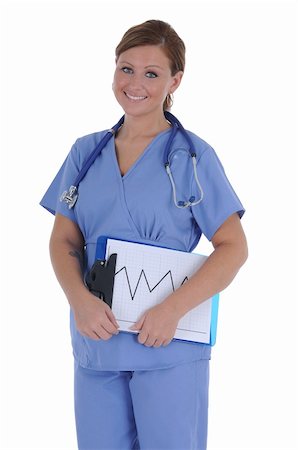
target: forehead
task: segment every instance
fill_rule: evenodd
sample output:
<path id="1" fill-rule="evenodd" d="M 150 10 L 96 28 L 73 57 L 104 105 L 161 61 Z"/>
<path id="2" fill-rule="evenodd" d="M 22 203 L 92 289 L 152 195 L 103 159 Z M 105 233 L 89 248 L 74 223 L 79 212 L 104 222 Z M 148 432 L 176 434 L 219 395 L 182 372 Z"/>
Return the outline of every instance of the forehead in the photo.
<path id="1" fill-rule="evenodd" d="M 125 61 L 130 63 L 133 65 L 147 67 L 145 66 L 157 65 L 163 68 L 170 68 L 170 60 L 166 55 L 164 50 L 160 46 L 154 45 L 147 45 L 145 46 L 139 46 L 131 48 L 121 53 L 119 56 L 118 62 Z"/>

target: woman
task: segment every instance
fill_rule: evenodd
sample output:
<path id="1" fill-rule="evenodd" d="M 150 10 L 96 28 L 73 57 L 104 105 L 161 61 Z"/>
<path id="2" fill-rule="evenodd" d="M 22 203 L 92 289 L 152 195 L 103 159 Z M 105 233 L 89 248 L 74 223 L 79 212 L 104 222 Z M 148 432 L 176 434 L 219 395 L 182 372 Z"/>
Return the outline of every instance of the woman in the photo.
<path id="1" fill-rule="evenodd" d="M 198 202 L 192 202 L 201 195 L 193 177 L 193 165 L 180 162 L 189 160 L 188 145 L 180 133 L 176 133 L 170 154 L 172 170 L 176 181 L 179 203 L 173 201 L 172 187 L 163 164 L 163 151 L 171 131 L 171 125 L 164 114 L 171 106 L 173 93 L 179 86 L 183 76 L 185 60 L 185 45 L 170 25 L 161 21 L 151 20 L 127 30 L 116 49 L 116 66 L 113 84 L 114 95 L 124 111 L 124 122 L 115 135 L 109 140 L 80 183 L 78 198 L 73 208 L 59 197 L 73 183 L 84 162 L 105 134 L 107 130 L 82 137 L 76 141 L 56 177 L 40 203 L 56 216 L 50 243 L 50 250 L 53 268 L 70 304 L 71 333 L 75 365 L 75 407 L 78 445 L 80 449 L 206 449 L 207 435 L 208 390 L 210 346 L 173 340 L 178 322 L 188 311 L 228 286 L 247 257 L 246 240 L 240 222 L 244 209 L 231 186 L 213 149 L 195 134 L 188 132 L 195 145 L 197 157 L 197 170 L 204 195 Z M 89 292 L 83 278 L 94 262 L 96 239 L 101 235 L 167 247 L 190 252 L 195 248 L 203 232 L 212 243 L 214 250 L 200 270 L 189 280 L 157 306 L 148 310 L 131 328 L 139 333 L 119 333 L 117 321 L 108 305 Z M 182 184 L 188 188 L 186 193 L 179 189 Z"/>

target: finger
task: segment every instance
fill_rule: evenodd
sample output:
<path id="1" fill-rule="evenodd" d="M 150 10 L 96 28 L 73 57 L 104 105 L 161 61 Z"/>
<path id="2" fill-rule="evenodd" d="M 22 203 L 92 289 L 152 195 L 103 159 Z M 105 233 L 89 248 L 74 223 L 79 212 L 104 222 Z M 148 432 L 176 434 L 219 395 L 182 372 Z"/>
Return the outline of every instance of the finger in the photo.
<path id="1" fill-rule="evenodd" d="M 91 331 L 89 332 L 80 333 L 82 334 L 86 337 L 97 341 L 100 340 L 100 336 L 95 332 L 93 331 Z"/>
<path id="2" fill-rule="evenodd" d="M 169 340 L 165 340 L 162 344 L 163 347 L 164 345 L 164 347 L 170 344 L 172 340 L 173 339 L 167 339 Z"/>
<path id="3" fill-rule="evenodd" d="M 148 337 L 148 333 L 144 332 L 141 332 L 138 337 L 138 339 L 139 343 L 144 344 L 146 341 Z"/>
<path id="4" fill-rule="evenodd" d="M 91 338 L 95 340 L 100 340 L 101 339 L 99 335 L 95 332 L 92 332 L 92 335 L 95 336 Z"/>
<path id="5" fill-rule="evenodd" d="M 154 346 L 155 343 L 157 339 L 155 337 L 151 337 L 149 336 L 144 344 L 145 346 L 150 347 Z"/>
<path id="6" fill-rule="evenodd" d="M 116 328 L 117 329 L 119 328 L 119 324 L 118 324 L 114 315 L 112 311 L 110 310 L 112 309 L 107 309 L 106 312 L 106 314 L 110 320 L 114 325 Z"/>
<path id="7" fill-rule="evenodd" d="M 161 347 L 162 343 L 162 341 L 158 340 L 156 340 L 153 346 L 153 347 L 157 348 Z"/>
<path id="8" fill-rule="evenodd" d="M 143 324 L 145 320 L 146 315 L 143 315 L 136 323 L 129 327 L 130 329 L 135 330 L 141 330 L 143 326 Z"/>
<path id="9" fill-rule="evenodd" d="M 101 325 L 101 327 L 93 331 L 100 339 L 106 340 L 110 339 L 113 335 L 113 333 L 111 333 L 107 332 Z"/>
<path id="10" fill-rule="evenodd" d="M 104 329 L 106 331 L 111 334 L 118 334 L 119 332 L 118 328 L 113 324 L 108 316 L 106 316 L 104 320 L 101 324 L 101 325 Z"/>

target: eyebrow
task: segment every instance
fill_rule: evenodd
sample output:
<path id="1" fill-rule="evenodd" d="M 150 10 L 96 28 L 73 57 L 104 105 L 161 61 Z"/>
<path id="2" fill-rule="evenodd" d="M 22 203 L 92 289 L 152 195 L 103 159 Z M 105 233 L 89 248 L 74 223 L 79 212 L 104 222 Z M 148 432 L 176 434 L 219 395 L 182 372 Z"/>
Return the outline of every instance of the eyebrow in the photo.
<path id="1" fill-rule="evenodd" d="M 163 68 L 158 65 L 153 64 L 151 65 L 146 66 L 143 68 L 147 69 L 151 67 L 155 67 L 160 69 L 163 70 L 164 70 Z M 133 64 L 127 61 L 121 61 L 121 64 L 128 64 L 133 67 L 134 67 Z"/>

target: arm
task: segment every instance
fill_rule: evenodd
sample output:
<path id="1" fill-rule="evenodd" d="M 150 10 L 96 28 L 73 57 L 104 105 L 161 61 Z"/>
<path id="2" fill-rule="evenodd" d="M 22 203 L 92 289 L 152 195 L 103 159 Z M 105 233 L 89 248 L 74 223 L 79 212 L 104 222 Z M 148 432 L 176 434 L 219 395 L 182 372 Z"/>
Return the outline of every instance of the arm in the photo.
<path id="1" fill-rule="evenodd" d="M 101 338 L 105 340 L 109 339 L 113 334 L 117 334 L 118 325 L 114 316 L 108 305 L 90 293 L 83 281 L 83 266 L 84 240 L 81 232 L 78 226 L 73 222 L 62 215 L 57 214 L 50 240 L 50 254 L 53 267 L 57 278 L 73 310 L 77 328 L 80 333 L 86 336 L 97 340 Z"/>
<path id="2" fill-rule="evenodd" d="M 165 303 L 174 308 L 181 317 L 207 299 L 226 288 L 232 281 L 241 267 L 247 259 L 248 253 L 246 239 L 239 218 L 237 214 L 232 214 L 222 225 L 214 235 L 211 241 L 215 250 L 208 258 L 202 267 L 183 285 L 164 301 Z"/>
<path id="3" fill-rule="evenodd" d="M 214 247 L 214 251 L 208 258 L 204 264 L 189 280 L 170 295 L 160 304 L 147 311 L 131 329 L 140 330 L 139 341 L 147 346 L 152 346 L 156 347 L 169 345 L 175 333 L 179 320 L 189 311 L 194 308 L 207 299 L 226 288 L 231 282 L 247 258 L 247 245 L 245 236 L 239 218 L 237 214 L 232 214 L 222 225 L 213 236 L 212 243 Z"/>

